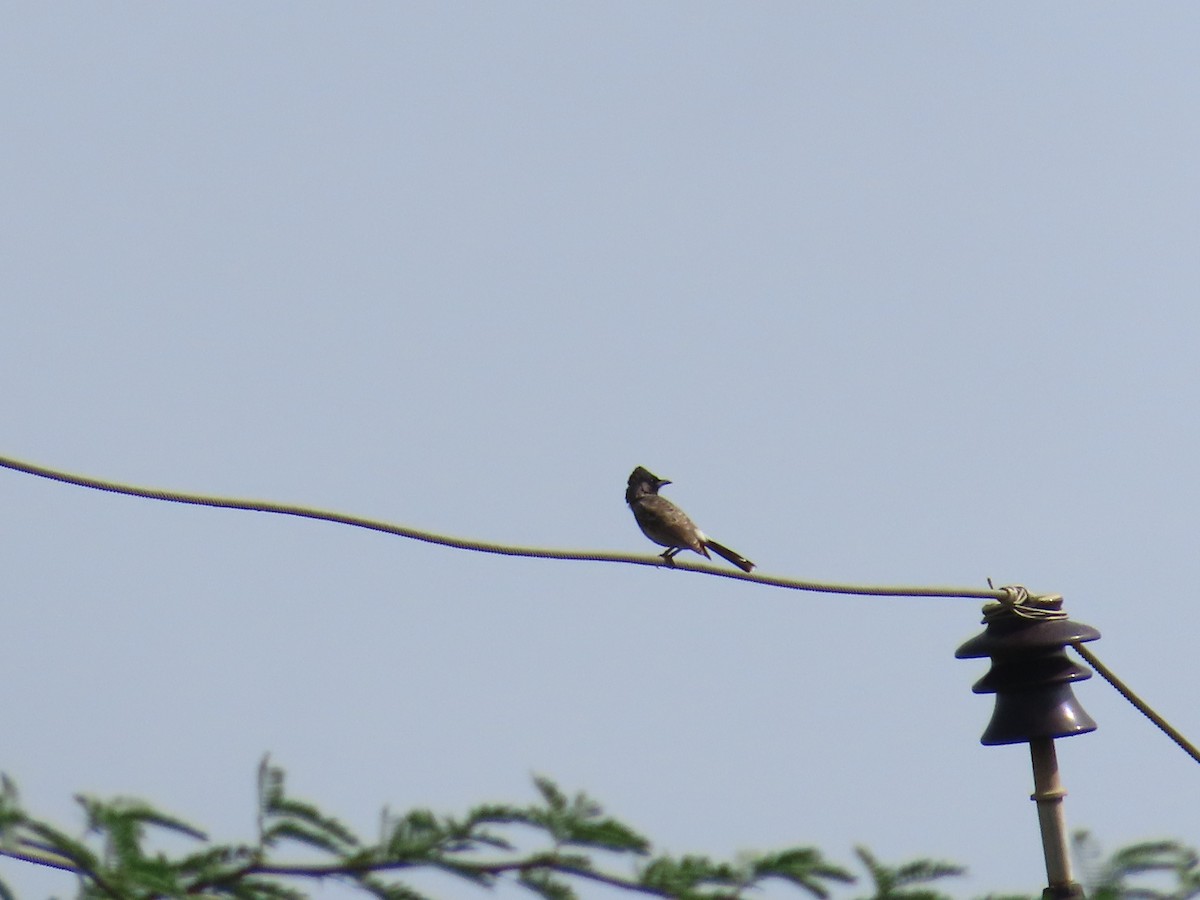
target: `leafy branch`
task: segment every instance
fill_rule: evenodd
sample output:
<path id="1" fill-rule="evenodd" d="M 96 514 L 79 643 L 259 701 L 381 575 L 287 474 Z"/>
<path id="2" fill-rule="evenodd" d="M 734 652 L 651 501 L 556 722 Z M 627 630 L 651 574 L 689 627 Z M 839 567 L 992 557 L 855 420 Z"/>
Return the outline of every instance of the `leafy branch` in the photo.
<path id="1" fill-rule="evenodd" d="M 66 870 L 79 877 L 81 897 L 127 900 L 189 896 L 246 900 L 300 900 L 304 884 L 333 879 L 385 900 L 423 900 L 425 896 L 404 882 L 403 875 L 419 869 L 443 872 L 481 888 L 492 888 L 504 878 L 547 900 L 572 900 L 579 882 L 594 882 L 638 894 L 687 900 L 734 900 L 769 879 L 781 880 L 820 900 L 828 897 L 830 884 L 854 881 L 850 873 L 824 860 L 817 850 L 802 848 L 749 856 L 732 864 L 697 856 L 652 855 L 649 840 L 607 814 L 585 793 L 569 796 L 548 778 L 535 778 L 539 801 L 528 806 L 480 805 L 457 819 L 418 809 L 400 815 L 384 814 L 379 840 L 369 843 L 314 805 L 287 795 L 284 771 L 264 760 L 258 776 L 258 832 L 255 844 L 212 844 L 204 832 L 141 801 L 79 797 L 88 828 L 82 841 L 33 818 L 21 808 L 15 787 L 6 778 L 0 785 L 0 854 L 31 863 Z M 171 833 L 200 846 L 195 851 L 173 854 L 146 849 L 150 836 Z M 600 864 L 624 858 L 629 862 L 621 872 Z M 537 843 L 536 850 L 520 850 L 518 844 Z M 0 883 L 0 899 L 14 896 Z M 294 861 L 296 855 L 315 857 L 312 861 Z"/>
<path id="2" fill-rule="evenodd" d="M 418 809 L 399 815 L 384 811 L 378 838 L 370 843 L 312 804 L 288 795 L 283 770 L 264 759 L 257 777 L 257 838 L 250 844 L 214 844 L 201 829 L 138 800 L 77 797 L 87 825 L 83 838 L 74 837 L 24 812 L 13 782 L 0 775 L 0 856 L 76 875 L 81 900 L 142 900 L 195 897 L 207 900 L 301 900 L 316 883 L 333 880 L 381 900 L 427 900 L 404 879 L 417 871 L 437 871 L 485 890 L 507 882 L 545 900 L 575 900 L 580 884 L 599 884 L 638 895 L 686 900 L 740 900 L 769 881 L 779 881 L 817 900 L 827 900 L 833 887 L 857 880 L 811 847 L 745 855 L 730 863 L 702 856 L 655 854 L 648 839 L 608 814 L 585 793 L 569 796 L 548 778 L 535 778 L 536 802 L 523 806 L 485 803 L 456 818 Z M 1085 832 L 1078 832 L 1074 850 L 1084 872 L 1088 895 L 1103 900 L 1187 900 L 1200 897 L 1200 855 L 1175 841 L 1134 844 L 1103 859 L 1095 841 Z M 871 892 L 862 900 L 949 900 L 933 884 L 965 873 L 958 865 L 926 859 L 891 867 L 861 847 L 855 849 Z M 188 850 L 172 854 L 147 847 L 164 834 Z M 0 900 L 15 898 L 8 886 L 0 882 Z M 1033 900 L 995 897 L 988 900 Z"/>
<path id="3" fill-rule="evenodd" d="M 1141 842 L 1119 849 L 1105 860 L 1097 842 L 1088 831 L 1075 832 L 1072 843 L 1074 854 L 1081 862 L 1086 878 L 1088 896 L 1100 900 L 1186 900 L 1200 896 L 1200 854 L 1176 841 L 1170 840 Z"/>
<path id="4" fill-rule="evenodd" d="M 871 900 L 938 900 L 942 895 L 926 886 L 931 882 L 949 877 L 956 877 L 965 874 L 965 868 L 954 864 L 925 860 L 919 860 L 897 867 L 886 866 L 865 848 L 860 846 L 855 851 L 860 861 L 867 870 L 875 889 Z"/>

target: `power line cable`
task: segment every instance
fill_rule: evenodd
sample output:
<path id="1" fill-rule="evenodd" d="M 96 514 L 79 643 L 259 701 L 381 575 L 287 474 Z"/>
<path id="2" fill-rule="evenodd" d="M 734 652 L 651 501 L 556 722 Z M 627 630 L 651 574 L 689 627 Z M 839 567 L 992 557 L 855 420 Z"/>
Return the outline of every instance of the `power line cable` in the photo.
<path id="1" fill-rule="evenodd" d="M 132 485 L 75 474 L 1 456 L 0 467 L 64 483 L 119 494 L 177 503 L 278 514 L 324 521 L 376 531 L 458 549 L 510 556 L 582 561 L 611 562 L 687 570 L 796 590 L 857 595 L 960 598 L 1001 600 L 1009 595 L 1002 589 L 914 586 L 879 586 L 825 583 L 748 573 L 705 563 L 680 562 L 668 563 L 660 556 L 642 556 L 616 552 L 517 546 L 450 536 L 389 522 L 293 504 L 191 493 Z"/>
<path id="2" fill-rule="evenodd" d="M 292 504 L 207 495 L 144 487 L 88 477 L 0 456 L 0 467 L 67 484 L 124 495 L 185 504 L 277 514 L 324 521 L 376 531 L 458 549 L 509 556 L 597 562 L 609 562 L 680 569 L 788 589 L 850 595 L 961 598 L 999 601 L 985 606 L 985 617 L 1006 608 L 1026 617 L 1062 616 L 1045 608 L 1045 602 L 1062 600 L 1059 595 L 1032 595 L 1021 586 L 979 588 L 834 584 L 749 573 L 705 563 L 666 561 L 660 556 L 638 556 L 616 552 L 526 547 L 454 537 L 383 521 Z M 1200 763 L 1200 751 L 1096 658 L 1095 654 L 1077 642 L 1071 646 L 1119 693 L 1195 760 Z"/>

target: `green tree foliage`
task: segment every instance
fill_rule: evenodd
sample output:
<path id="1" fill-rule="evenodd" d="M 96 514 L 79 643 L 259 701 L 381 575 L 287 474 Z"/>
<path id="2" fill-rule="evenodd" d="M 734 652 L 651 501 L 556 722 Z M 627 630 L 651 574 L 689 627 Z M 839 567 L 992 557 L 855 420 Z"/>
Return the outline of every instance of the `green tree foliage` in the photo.
<path id="1" fill-rule="evenodd" d="M 237 898 L 241 900 L 291 900 L 305 897 L 305 885 L 333 879 L 385 900 L 423 900 L 423 895 L 404 882 L 404 874 L 423 869 L 442 872 L 484 889 L 507 879 L 548 900 L 571 900 L 580 882 L 601 883 L 638 894 L 694 900 L 740 897 L 765 880 L 782 880 L 815 897 L 826 898 L 831 884 L 853 881 L 851 875 L 809 848 L 749 856 L 733 864 L 696 856 L 653 855 L 649 840 L 609 815 L 585 794 L 569 796 L 547 778 L 534 779 L 540 800 L 529 806 L 481 805 L 456 819 L 417 809 L 401 815 L 384 814 L 379 840 L 368 842 L 312 804 L 287 795 L 283 770 L 264 761 L 258 776 L 258 840 L 251 845 L 214 844 L 201 830 L 140 801 L 78 798 L 87 819 L 87 837 L 82 841 L 35 819 L 21 808 L 15 788 L 7 779 L 0 789 L 0 853 L 35 864 L 66 870 L 78 875 L 81 897 L 138 900 L 165 897 Z M 193 851 L 174 854 L 146 849 L 157 831 L 178 835 L 196 846 Z M 0 898 L 13 897 L 7 886 L 0 885 Z M 517 849 L 532 843 L 539 845 L 533 850 Z M 620 868 L 622 858 L 633 862 Z"/>
<path id="2" fill-rule="evenodd" d="M 930 887 L 934 881 L 965 874 L 965 868 L 953 864 L 928 860 L 919 860 L 897 867 L 889 867 L 882 864 L 864 847 L 856 847 L 856 854 L 870 876 L 875 890 L 868 900 L 939 900 L 944 896 Z"/>
<path id="3" fill-rule="evenodd" d="M 320 882 L 335 881 L 384 900 L 427 900 L 404 876 L 420 871 L 437 871 L 484 890 L 508 881 L 545 900 L 573 900 L 581 884 L 598 883 L 633 894 L 693 900 L 741 900 L 768 882 L 781 882 L 817 900 L 828 898 L 835 887 L 856 882 L 855 876 L 809 847 L 745 855 L 730 863 L 698 855 L 676 856 L 655 853 L 648 839 L 610 816 L 586 794 L 569 795 L 547 778 L 534 779 L 539 800 L 527 806 L 480 805 L 457 819 L 418 809 L 400 815 L 384 812 L 378 839 L 369 842 L 310 803 L 288 796 L 283 771 L 265 760 L 259 770 L 257 839 L 251 844 L 216 844 L 201 830 L 138 800 L 79 797 L 88 830 L 79 839 L 24 812 L 12 781 L 0 780 L 0 855 L 75 874 L 81 900 L 144 900 L 179 897 L 298 900 Z M 1089 896 L 1102 899 L 1179 900 L 1200 896 L 1200 881 L 1196 853 L 1172 842 L 1135 845 L 1101 862 L 1093 840 L 1081 833 L 1076 849 L 1088 855 Z M 934 886 L 966 871 L 950 863 L 922 859 L 891 867 L 860 846 L 856 852 L 870 888 L 869 900 L 950 900 Z M 149 848 L 171 834 L 184 851 L 173 853 Z M 14 898 L 13 891 L 0 882 L 0 900 Z M 1144 883 L 1147 876 L 1158 880 L 1156 890 Z"/>
<path id="4" fill-rule="evenodd" d="M 1105 859 L 1096 840 L 1086 831 L 1079 831 L 1073 837 L 1074 856 L 1080 860 L 1087 894 L 1093 900 L 1186 900 L 1200 896 L 1200 860 L 1195 850 L 1174 841 L 1157 841 L 1137 843 L 1118 850 Z"/>

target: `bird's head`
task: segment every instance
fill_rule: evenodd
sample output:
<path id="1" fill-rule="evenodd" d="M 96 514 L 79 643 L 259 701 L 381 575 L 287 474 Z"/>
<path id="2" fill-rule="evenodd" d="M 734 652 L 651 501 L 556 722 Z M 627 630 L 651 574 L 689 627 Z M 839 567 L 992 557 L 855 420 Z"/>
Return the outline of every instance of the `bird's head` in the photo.
<path id="1" fill-rule="evenodd" d="M 656 494 L 661 487 L 672 482 L 660 478 L 639 465 L 629 476 L 626 494 L 626 503 L 632 503 L 637 497 Z"/>

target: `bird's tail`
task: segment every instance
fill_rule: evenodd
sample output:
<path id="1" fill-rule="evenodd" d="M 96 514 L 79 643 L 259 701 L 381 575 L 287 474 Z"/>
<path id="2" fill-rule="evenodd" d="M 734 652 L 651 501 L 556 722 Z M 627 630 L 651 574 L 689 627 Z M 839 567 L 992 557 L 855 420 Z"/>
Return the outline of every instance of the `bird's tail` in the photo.
<path id="1" fill-rule="evenodd" d="M 739 568 L 748 573 L 754 568 L 754 564 L 736 552 L 710 539 L 706 539 L 705 544 L 708 548 Z"/>

